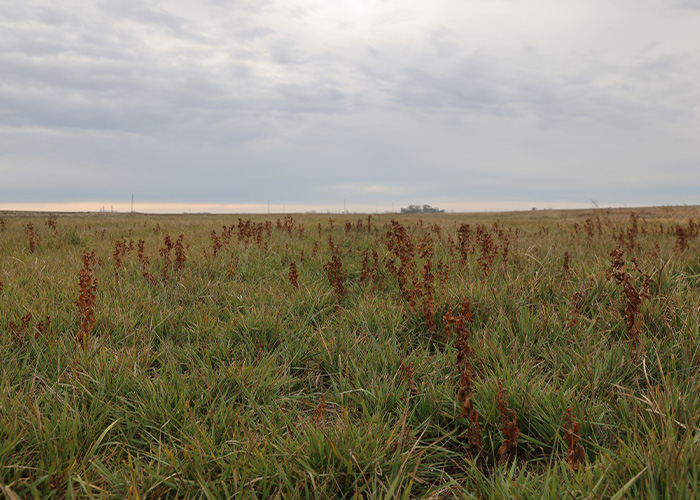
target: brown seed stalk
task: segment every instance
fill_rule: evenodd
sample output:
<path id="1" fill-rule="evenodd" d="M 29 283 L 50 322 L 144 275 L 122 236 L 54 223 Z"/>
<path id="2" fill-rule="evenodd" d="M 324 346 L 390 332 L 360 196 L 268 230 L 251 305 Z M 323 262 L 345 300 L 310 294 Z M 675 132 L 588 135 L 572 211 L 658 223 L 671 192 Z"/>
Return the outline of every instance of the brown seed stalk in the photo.
<path id="1" fill-rule="evenodd" d="M 318 424 L 322 422 L 325 417 L 326 413 L 326 409 L 327 405 L 325 397 L 325 393 L 320 396 L 319 403 L 313 411 L 311 418 L 313 424 Z"/>
<path id="2" fill-rule="evenodd" d="M 159 253 L 163 259 L 164 262 L 162 271 L 162 275 L 163 281 L 167 281 L 169 278 L 169 271 L 172 264 L 170 257 L 170 253 L 174 246 L 168 233 L 167 235 L 166 233 L 163 246 L 159 249 Z"/>
<path id="3" fill-rule="evenodd" d="M 413 396 L 417 395 L 419 392 L 418 388 L 414 385 L 414 375 L 415 371 L 414 367 L 414 363 L 410 363 L 406 364 L 401 359 L 400 366 L 402 376 L 407 385 L 409 389 L 409 393 Z"/>
<path id="4" fill-rule="evenodd" d="M 650 276 L 639 269 L 636 259 L 632 258 L 633 269 L 639 275 L 643 276 L 644 280 L 640 289 L 636 288 L 633 282 L 632 277 L 626 268 L 624 257 L 623 259 L 624 251 L 618 246 L 609 254 L 612 258 L 611 266 L 606 272 L 607 279 L 613 279 L 616 283 L 622 287 L 626 299 L 625 314 L 629 340 L 632 342 L 632 356 L 635 359 L 644 354 L 644 348 L 641 337 L 643 325 L 643 316 L 641 310 L 641 306 L 644 299 L 650 298 Z"/>
<path id="5" fill-rule="evenodd" d="M 38 231 L 31 222 L 26 225 L 25 232 L 28 238 L 30 253 L 35 253 L 36 247 L 40 241 L 40 237 Z"/>
<path id="6" fill-rule="evenodd" d="M 466 436 L 468 445 L 467 456 L 474 459 L 483 453 L 483 444 L 481 436 L 480 414 L 474 409 L 472 397 L 474 390 L 474 371 L 471 361 L 475 353 L 473 349 L 469 344 L 471 333 L 466 324 L 472 320 L 471 311 L 469 301 L 465 298 L 462 303 L 460 315 L 455 317 L 449 309 L 443 317 L 446 332 L 448 336 L 454 333 L 457 338 L 456 343 L 457 353 L 456 366 L 460 373 L 460 379 L 457 399 L 461 404 L 460 418 L 466 418 L 469 422 L 469 427 Z"/>
<path id="7" fill-rule="evenodd" d="M 290 264 L 289 269 L 288 277 L 291 284 L 295 289 L 299 288 L 298 278 L 299 276 L 297 271 L 296 264 L 293 260 Z"/>
<path id="8" fill-rule="evenodd" d="M 9 330 L 12 338 L 15 343 L 21 346 L 25 341 L 29 333 L 31 325 L 32 315 L 31 313 L 27 313 L 26 315 L 21 318 L 19 326 L 13 321 L 9 321 Z"/>
<path id="9" fill-rule="evenodd" d="M 583 447 L 580 443 L 580 425 L 576 420 L 570 407 L 566 411 L 566 418 L 565 437 L 568 445 L 567 458 L 567 463 L 576 471 L 585 460 L 585 451 Z"/>
<path id="10" fill-rule="evenodd" d="M 50 213 L 48 216 L 46 223 L 48 227 L 56 233 L 57 231 L 57 225 L 58 217 L 55 213 Z"/>
<path id="11" fill-rule="evenodd" d="M 499 378 L 498 385 L 497 404 L 501 418 L 502 424 L 501 429 L 505 439 L 499 449 L 499 453 L 500 463 L 505 464 L 514 458 L 516 453 L 519 434 L 519 430 L 517 422 L 517 416 L 515 412 L 507 406 L 507 392 L 503 385 L 503 381 Z"/>
<path id="12" fill-rule="evenodd" d="M 118 286 L 119 282 L 119 274 L 118 272 L 121 267 L 122 263 L 122 258 L 126 253 L 128 248 L 126 244 L 126 240 L 118 240 L 115 242 L 115 246 L 113 254 L 114 262 L 114 268 L 115 282 Z"/>
<path id="13" fill-rule="evenodd" d="M 686 231 L 682 226 L 678 225 L 675 232 L 676 236 L 676 240 L 674 248 L 675 251 L 681 253 L 685 251 L 690 247 L 688 241 L 690 237 L 689 231 Z"/>
<path id="14" fill-rule="evenodd" d="M 183 243 L 184 235 L 180 234 L 173 247 L 175 255 L 174 268 L 174 273 L 177 274 L 181 273 L 184 268 L 187 259 L 185 251 L 185 247 Z"/>
<path id="15" fill-rule="evenodd" d="M 324 270 L 326 271 L 328 280 L 333 287 L 339 300 L 343 298 L 347 293 L 344 284 L 347 274 L 343 269 L 342 260 L 342 250 L 337 246 L 334 243 L 331 236 L 329 236 L 329 244 L 331 251 L 331 260 L 324 265 Z"/>
<path id="16" fill-rule="evenodd" d="M 96 260 L 94 249 L 90 254 L 86 251 L 82 255 L 83 266 L 79 274 L 79 298 L 75 301 L 79 311 L 82 316 L 81 324 L 76 336 L 77 341 L 84 351 L 85 345 L 94 327 L 95 321 L 95 306 L 97 287 L 97 281 L 94 277 L 92 266 Z"/>

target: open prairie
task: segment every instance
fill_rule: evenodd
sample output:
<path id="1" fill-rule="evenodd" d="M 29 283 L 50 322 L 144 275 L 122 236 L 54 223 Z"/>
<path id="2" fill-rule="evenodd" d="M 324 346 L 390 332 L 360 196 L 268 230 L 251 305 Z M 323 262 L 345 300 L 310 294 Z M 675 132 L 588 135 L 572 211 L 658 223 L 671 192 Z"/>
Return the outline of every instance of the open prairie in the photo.
<path id="1" fill-rule="evenodd" d="M 7 498 L 693 498 L 700 496 L 700 242 L 700 210 L 696 207 L 655 208 L 479 214 L 369 215 L 184 215 L 0 213 L 0 487 Z"/>

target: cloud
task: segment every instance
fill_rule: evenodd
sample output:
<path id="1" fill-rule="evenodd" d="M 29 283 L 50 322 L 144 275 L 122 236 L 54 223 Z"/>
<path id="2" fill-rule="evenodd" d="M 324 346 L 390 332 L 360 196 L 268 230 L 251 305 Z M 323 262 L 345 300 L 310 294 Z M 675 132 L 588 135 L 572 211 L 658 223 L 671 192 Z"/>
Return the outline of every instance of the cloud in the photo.
<path id="1" fill-rule="evenodd" d="M 678 0 L 673 4 L 677 7 L 685 9 L 696 10 L 700 10 L 700 3 L 697 2 L 697 0 Z"/>
<path id="2" fill-rule="evenodd" d="M 0 21 L 0 168 L 6 180 L 0 194 L 4 200 L 77 200 L 92 196 L 121 198 L 133 191 L 158 202 L 264 203 L 267 199 L 322 203 L 350 197 L 370 204 L 390 197 L 415 202 L 504 199 L 621 202 L 648 197 L 657 189 L 670 204 L 676 195 L 688 203 L 695 196 L 688 186 L 698 187 L 700 74 L 700 38 L 684 3 L 658 0 L 612 4 L 596 0 L 553 5 L 543 0 L 458 2 L 454 0 L 344 3 L 301 0 L 293 2 L 236 0 L 151 2 L 37 2 L 8 4 Z"/>

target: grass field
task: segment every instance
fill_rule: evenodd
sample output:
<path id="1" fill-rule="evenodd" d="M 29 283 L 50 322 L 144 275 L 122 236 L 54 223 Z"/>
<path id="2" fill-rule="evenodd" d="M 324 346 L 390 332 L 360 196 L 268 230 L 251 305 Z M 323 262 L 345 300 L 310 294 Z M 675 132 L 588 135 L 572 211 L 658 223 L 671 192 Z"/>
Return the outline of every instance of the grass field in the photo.
<path id="1" fill-rule="evenodd" d="M 0 213 L 0 488 L 7 498 L 693 498 L 700 496 L 700 244 L 700 210 L 695 206 L 628 210 L 548 211 L 497 214 L 252 216 Z"/>

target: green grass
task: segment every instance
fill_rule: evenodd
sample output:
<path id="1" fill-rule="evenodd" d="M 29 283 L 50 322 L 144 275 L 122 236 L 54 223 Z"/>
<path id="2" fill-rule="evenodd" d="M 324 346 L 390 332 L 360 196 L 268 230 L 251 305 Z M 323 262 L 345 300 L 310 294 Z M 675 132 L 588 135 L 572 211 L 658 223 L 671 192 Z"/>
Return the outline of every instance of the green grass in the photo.
<path id="1" fill-rule="evenodd" d="M 628 211 L 612 210 L 479 215 L 373 216 L 367 232 L 367 216 L 335 215 L 332 230 L 327 216 L 297 215 L 291 218 L 240 216 L 262 226 L 262 239 L 244 238 L 236 226 L 226 244 L 221 229 L 238 224 L 238 216 L 58 215 L 56 232 L 46 226 L 46 214 L 4 213 L 6 230 L 0 234 L 0 488 L 7 498 L 687 498 L 700 496 L 700 287 L 700 245 L 694 236 L 687 251 L 675 251 L 677 224 L 689 229 L 700 214 L 695 207 L 640 209 L 638 246 L 624 253 L 651 276 L 650 297 L 642 303 L 644 355 L 634 359 L 625 323 L 623 290 L 606 277 L 611 252 L 632 224 Z M 429 236 L 434 247 L 433 271 L 438 261 L 449 267 L 446 283 L 435 282 L 436 330 L 429 332 L 420 308 L 411 310 L 387 264 L 392 257 L 384 236 L 394 218 L 406 228 L 416 249 Z M 470 325 L 476 377 L 473 402 L 481 417 L 484 451 L 475 461 L 465 455 L 468 422 L 460 417 L 455 339 L 446 336 L 441 316 L 450 308 L 456 314 L 464 297 L 470 301 L 474 318 Z M 81 318 L 76 303 L 82 252 L 96 250 L 96 325 L 83 351 L 75 341 Z M 481 270 L 479 245 L 463 260 L 452 242 L 461 223 L 484 225 L 500 249 L 509 238 L 508 261 L 499 252 L 487 277 Z M 499 465 L 497 452 L 503 440 L 496 397 L 501 379 L 520 429 L 516 460 Z M 163 279 L 160 249 L 166 236 L 184 235 L 187 259 L 183 271 Z M 576 471 L 566 462 L 566 408 L 579 420 L 586 461 Z M 323 267 L 330 259 L 329 235 L 341 250 L 347 295 L 337 298 Z M 379 265 L 374 280 L 361 283 L 363 250 L 378 251 Z M 135 251 L 142 239 L 156 285 L 148 284 Z M 116 240 L 135 245 L 115 272 L 113 254 Z M 31 221 L 42 239 L 31 254 L 25 227 Z M 412 395 L 402 365 L 413 364 L 416 393 Z M 289 263 L 294 261 L 299 274 L 298 290 L 288 281 Z M 416 254 L 412 278 L 419 284 L 424 260 Z M 10 332 L 29 313 L 32 319 L 28 332 Z M 212 230 L 225 242 L 214 257 Z M 51 326 L 41 335 L 36 324 L 49 316 Z M 564 252 L 570 255 L 569 276 L 563 270 Z M 594 225 L 591 239 L 585 228 L 586 218 Z"/>

